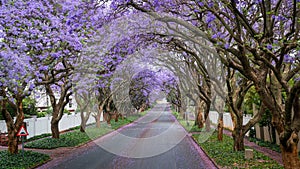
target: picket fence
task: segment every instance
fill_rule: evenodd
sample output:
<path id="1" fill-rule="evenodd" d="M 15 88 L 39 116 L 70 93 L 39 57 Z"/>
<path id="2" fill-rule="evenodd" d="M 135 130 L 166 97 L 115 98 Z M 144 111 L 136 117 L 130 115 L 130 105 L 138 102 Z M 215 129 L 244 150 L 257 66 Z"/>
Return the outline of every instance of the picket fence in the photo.
<path id="1" fill-rule="evenodd" d="M 24 122 L 26 122 L 26 127 L 29 134 L 27 137 L 28 138 L 47 133 L 51 133 L 51 126 L 50 124 L 52 116 L 47 116 L 49 117 L 44 117 L 38 118 L 34 117 L 32 118 L 24 119 Z M 80 125 L 81 121 L 81 118 L 79 113 L 75 114 L 76 113 L 73 113 L 69 115 L 66 114 L 64 115 L 59 123 L 59 127 L 60 131 L 63 131 Z M 0 133 L 6 133 L 7 131 L 7 129 L 6 124 L 4 120 L 0 120 Z M 94 117 L 90 116 L 89 120 L 88 120 L 87 124 L 91 124 L 96 122 L 95 121 Z M 99 120 L 103 121 L 103 117 Z"/>

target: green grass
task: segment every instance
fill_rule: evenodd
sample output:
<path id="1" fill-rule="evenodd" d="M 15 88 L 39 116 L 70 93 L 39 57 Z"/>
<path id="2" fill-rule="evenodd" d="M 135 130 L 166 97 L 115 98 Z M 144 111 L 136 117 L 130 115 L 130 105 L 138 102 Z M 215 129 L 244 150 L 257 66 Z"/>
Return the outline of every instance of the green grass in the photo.
<path id="1" fill-rule="evenodd" d="M 117 129 L 123 126 L 133 122 L 134 121 L 140 117 L 142 116 L 140 115 L 136 114 L 138 115 L 134 115 L 128 116 L 129 117 L 123 119 L 123 121 L 120 117 L 119 120 L 120 121 L 116 122 L 113 120 L 111 121 L 111 125 L 112 129 L 116 130 Z"/>
<path id="2" fill-rule="evenodd" d="M 49 149 L 52 149 L 60 147 L 72 147 L 81 145 L 90 141 L 106 134 L 123 126 L 132 122 L 138 118 L 140 116 L 131 116 L 122 120 L 121 118 L 117 123 L 113 119 L 111 122 L 111 126 L 108 126 L 106 123 L 100 126 L 102 127 L 98 128 L 94 127 L 96 126 L 91 126 L 87 128 L 86 129 L 86 133 L 81 132 L 77 129 L 73 131 L 61 134 L 59 139 L 47 138 L 36 140 L 26 143 L 25 146 L 27 148 Z"/>
<path id="3" fill-rule="evenodd" d="M 47 137 L 51 136 L 51 134 L 49 133 L 45 133 L 47 134 L 43 134 L 32 137 L 28 139 L 26 139 L 26 142 L 28 142 L 36 140 Z"/>
<path id="4" fill-rule="evenodd" d="M 30 151 L 24 151 L 24 159 L 20 150 L 19 154 L 13 155 L 9 154 L 8 151 L 0 151 L 0 169 L 16 169 L 16 168 L 20 169 L 24 169 L 33 168 L 49 160 L 50 158 L 48 155 Z"/>
<path id="5" fill-rule="evenodd" d="M 25 146 L 27 148 L 33 148 L 48 149 L 52 149 L 60 147 L 71 147 L 76 146 L 89 141 L 90 139 L 88 135 L 79 131 L 73 131 L 75 132 L 64 133 L 66 134 L 61 134 L 59 139 L 47 138 L 42 139 L 27 143 Z"/>
<path id="6" fill-rule="evenodd" d="M 199 127 L 194 125 L 195 121 L 193 120 L 189 120 L 187 121 L 181 118 L 178 119 L 178 120 L 181 125 L 189 132 L 201 132 L 205 130 L 205 128 L 197 128 Z"/>
<path id="7" fill-rule="evenodd" d="M 177 119 L 180 124 L 189 132 L 201 132 L 205 130 L 204 128 L 198 128 L 198 127 L 194 125 L 195 121 L 196 120 L 186 120 L 181 117 L 178 112 L 174 111 L 172 111 L 172 113 Z"/>
<path id="8" fill-rule="evenodd" d="M 262 168 L 266 169 L 270 168 L 275 169 L 279 169 L 284 167 L 280 165 L 275 161 L 273 160 L 261 153 L 254 150 L 254 159 L 252 159 L 248 160 L 244 158 L 244 152 L 239 152 L 233 151 L 233 142 L 232 138 L 226 135 L 223 135 L 223 141 L 221 142 L 217 140 L 217 133 L 214 133 L 206 142 L 200 143 L 198 141 L 200 135 L 201 138 L 201 134 L 194 134 L 193 136 L 194 138 L 198 143 L 217 164 L 222 167 L 227 168 L 245 168 L 258 169 Z M 245 147 L 248 148 L 250 147 Z"/>
<path id="9" fill-rule="evenodd" d="M 150 109 L 148 109 L 140 113 L 138 113 L 142 116 L 146 115 Z"/>

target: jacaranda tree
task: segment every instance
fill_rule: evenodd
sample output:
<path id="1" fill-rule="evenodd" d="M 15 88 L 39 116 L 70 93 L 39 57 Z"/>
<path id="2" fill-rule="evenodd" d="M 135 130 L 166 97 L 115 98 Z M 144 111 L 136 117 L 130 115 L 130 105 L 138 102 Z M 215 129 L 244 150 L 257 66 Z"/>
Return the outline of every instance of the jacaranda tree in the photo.
<path id="1" fill-rule="evenodd" d="M 63 112 L 64 106 L 68 101 L 67 97 L 61 97 L 58 102 L 53 96 L 53 88 L 60 90 L 63 84 L 63 90 L 64 96 L 69 96 L 68 92 L 71 88 L 71 84 L 70 80 L 65 81 L 72 71 L 70 60 L 77 56 L 82 47 L 84 40 L 88 38 L 93 23 L 93 17 L 96 21 L 94 14 L 96 5 L 92 3 L 79 1 L 71 3 L 66 2 L 46 1 L 1 1 L 0 23 L 1 63 L 1 71 L 2 81 L 1 86 L 2 92 L 2 111 L 6 119 L 9 135 L 9 149 L 11 153 L 17 153 L 17 139 L 16 132 L 20 127 L 24 118 L 21 101 L 31 93 L 27 91 L 32 91 L 35 85 L 45 85 L 47 92 L 50 96 L 52 105 L 62 105 L 60 106 L 54 106 L 52 124 L 57 124 L 52 127 L 53 137 L 58 138 L 59 134 L 58 126 L 58 122 L 61 118 L 60 112 Z M 5 109 L 7 103 L 16 105 L 17 119 L 14 123 L 12 118 Z M 13 99 L 8 98 L 14 98 L 16 102 L 11 102 Z M 12 90 L 15 94 L 8 92 Z"/>

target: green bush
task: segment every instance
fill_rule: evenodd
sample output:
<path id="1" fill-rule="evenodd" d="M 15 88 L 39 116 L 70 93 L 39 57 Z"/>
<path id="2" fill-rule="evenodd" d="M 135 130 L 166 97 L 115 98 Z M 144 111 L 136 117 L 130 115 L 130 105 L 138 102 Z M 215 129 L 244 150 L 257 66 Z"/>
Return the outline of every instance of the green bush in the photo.
<path id="1" fill-rule="evenodd" d="M 65 108 L 63 113 L 69 115 L 72 113 L 68 110 L 66 109 Z"/>
<path id="2" fill-rule="evenodd" d="M 27 119 L 27 118 L 31 118 L 31 115 L 25 114 L 24 113 L 24 118 Z"/>
<path id="3" fill-rule="evenodd" d="M 38 112 L 37 115 L 38 118 L 42 117 L 46 117 L 47 113 L 48 112 Z"/>
<path id="4" fill-rule="evenodd" d="M 8 151 L 0 151 L 0 169 L 7 169 L 26 168 L 33 168 L 49 160 L 50 158 L 48 155 L 30 151 L 24 151 L 24 159 L 21 151 L 19 154 L 13 155 L 9 154 Z"/>
<path id="5" fill-rule="evenodd" d="M 51 115 L 53 112 L 53 111 L 52 107 L 49 107 L 46 111 L 47 114 Z"/>
<path id="6" fill-rule="evenodd" d="M 24 114 L 32 115 L 36 115 L 37 114 L 36 101 L 36 100 L 29 97 L 28 97 L 24 99 L 22 103 L 23 103 L 23 108 Z"/>

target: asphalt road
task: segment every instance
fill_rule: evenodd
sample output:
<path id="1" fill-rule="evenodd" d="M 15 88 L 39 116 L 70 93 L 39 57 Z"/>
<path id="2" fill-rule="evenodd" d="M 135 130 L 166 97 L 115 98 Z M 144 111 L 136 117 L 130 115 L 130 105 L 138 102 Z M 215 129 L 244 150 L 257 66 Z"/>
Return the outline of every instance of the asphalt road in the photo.
<path id="1" fill-rule="evenodd" d="M 148 114 L 137 121 L 94 141 L 96 145 L 71 158 L 67 158 L 58 164 L 49 168 L 84 169 L 199 169 L 203 168 L 207 169 L 216 168 L 213 164 L 198 147 L 193 141 L 187 133 L 178 123 L 170 111 L 167 104 L 159 104 L 147 113 Z"/>

